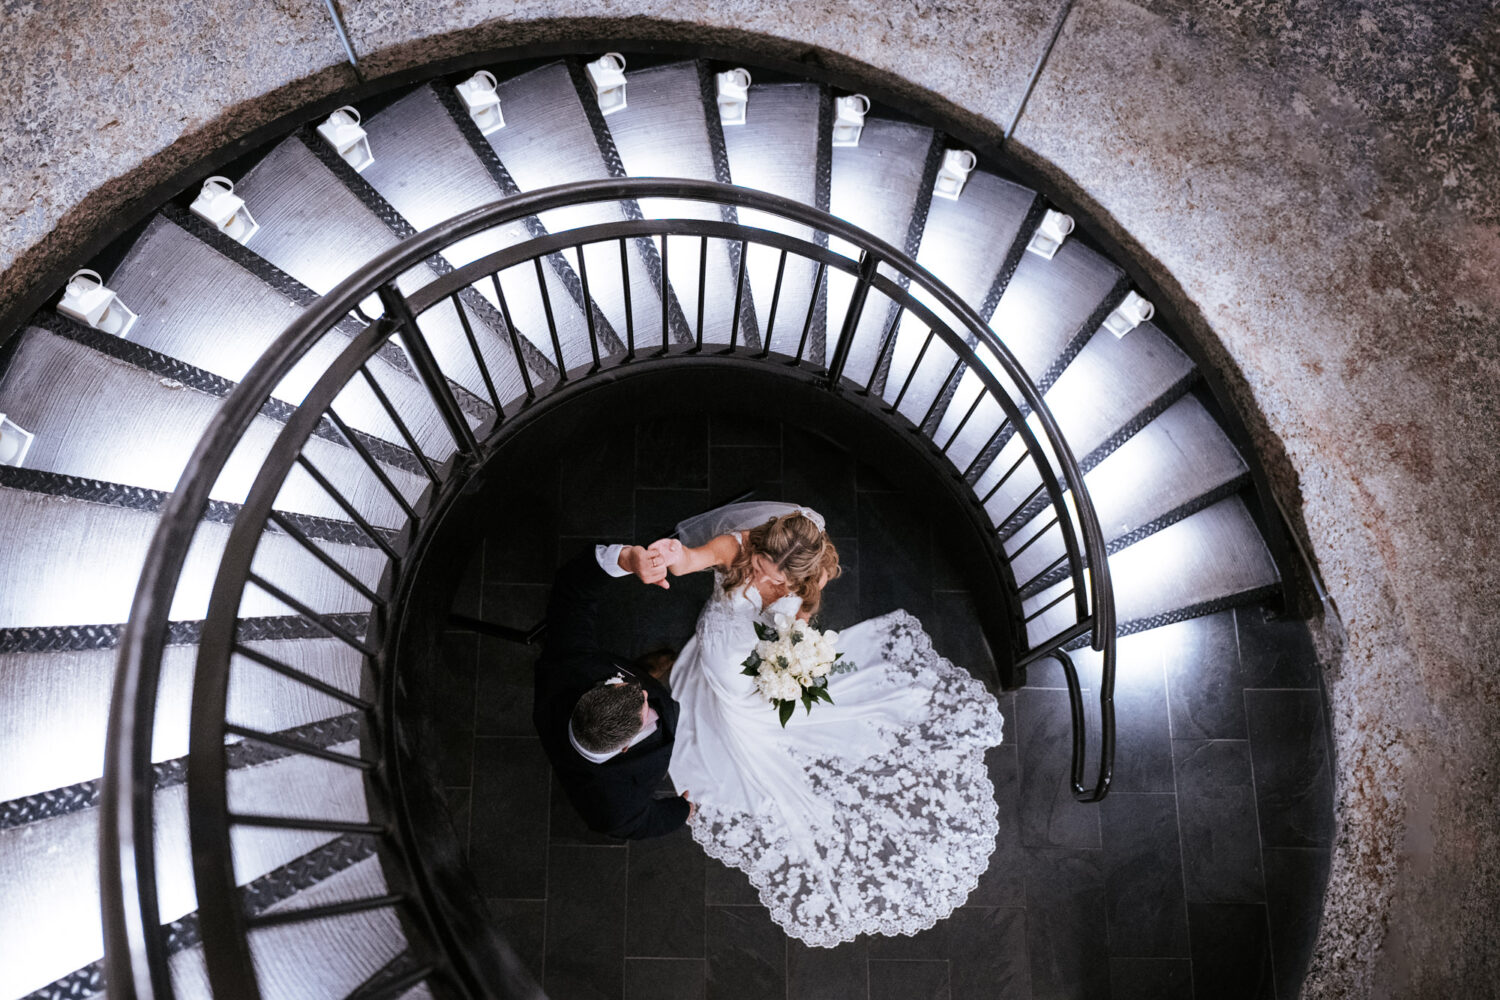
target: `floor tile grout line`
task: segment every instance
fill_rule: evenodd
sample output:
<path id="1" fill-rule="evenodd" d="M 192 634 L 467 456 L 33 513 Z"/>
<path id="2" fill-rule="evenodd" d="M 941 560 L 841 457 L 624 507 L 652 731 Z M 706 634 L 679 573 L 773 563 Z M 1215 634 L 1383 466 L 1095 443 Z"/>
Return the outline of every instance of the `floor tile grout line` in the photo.
<path id="1" fill-rule="evenodd" d="M 1250 737 L 1251 732 L 1248 694 L 1251 689 L 1241 688 L 1242 707 L 1245 715 L 1246 733 L 1246 753 L 1250 766 L 1252 799 L 1262 880 L 1262 903 L 1266 933 L 1266 955 L 1270 963 L 1273 997 L 1277 995 L 1277 982 L 1275 956 L 1271 943 L 1272 932 L 1269 903 L 1269 894 L 1266 884 L 1266 847 L 1260 821 L 1259 787 L 1256 780 L 1253 747 Z M 1238 615 L 1234 615 L 1237 649 L 1239 638 Z"/>
<path id="2" fill-rule="evenodd" d="M 1180 790 L 1178 786 L 1175 747 L 1172 725 L 1170 673 L 1167 662 L 1167 651 L 1162 648 L 1159 652 L 1167 721 L 1168 749 L 1172 770 L 1174 809 L 1179 839 L 1180 876 L 1182 881 L 1184 925 L 1187 933 L 1189 980 L 1190 989 L 1196 997 L 1196 988 L 1193 982 L 1194 968 L 1192 957 L 1192 926 L 1187 878 L 1186 849 L 1186 838 L 1182 823 Z"/>

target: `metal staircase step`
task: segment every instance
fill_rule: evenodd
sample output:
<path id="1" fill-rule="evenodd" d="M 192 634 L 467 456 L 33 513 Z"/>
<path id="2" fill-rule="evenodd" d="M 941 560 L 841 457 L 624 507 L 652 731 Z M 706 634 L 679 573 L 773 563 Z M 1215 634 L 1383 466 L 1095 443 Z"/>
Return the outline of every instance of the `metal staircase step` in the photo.
<path id="1" fill-rule="evenodd" d="M 0 517 L 14 537 L 0 574 L 0 628 L 30 627 L 124 621 L 128 618 L 139 572 L 158 523 L 157 514 L 72 500 L 0 487 Z M 369 611 L 369 602 L 288 536 L 268 533 L 261 538 L 253 566 L 257 573 L 318 611 L 330 613 Z M 173 620 L 203 618 L 220 556 L 229 533 L 228 526 L 205 521 L 195 537 L 171 613 Z M 370 589 L 376 586 L 387 561 L 383 550 L 319 543 Z M 289 614 L 293 611 L 253 586 L 248 588 L 239 613 L 246 616 Z"/>
<path id="2" fill-rule="evenodd" d="M 252 930 L 250 939 L 263 998 L 335 998 L 348 996 L 408 948 L 398 914 L 392 909 L 382 909 Z M 379 896 L 389 892 L 378 857 L 368 856 L 260 912 L 275 914 L 306 907 Z M 201 946 L 182 950 L 171 957 L 174 994 L 182 1000 L 209 1000 L 212 996 Z"/>
<path id="3" fill-rule="evenodd" d="M 422 87 L 365 121 L 375 161 L 360 175 L 419 232 L 467 210 L 494 202 L 512 192 L 502 189 L 487 170 L 432 87 Z M 509 313 L 519 333 L 546 356 L 554 355 L 548 317 L 532 265 L 520 265 L 505 272 L 500 279 Z M 591 357 L 585 317 L 556 268 L 545 263 L 542 267 L 552 319 L 556 326 L 566 368 L 587 363 Z M 444 252 L 443 257 L 455 268 L 533 237 L 533 232 L 522 219 L 460 241 Z M 500 304 L 489 282 L 474 286 L 494 306 Z"/>
<path id="4" fill-rule="evenodd" d="M 32 468 L 160 490 L 174 489 L 195 446 L 231 384 L 218 384 L 214 395 L 104 355 L 83 344 L 40 327 L 28 328 L 0 382 L 0 410 L 38 436 L 26 462 Z M 314 437 L 304 452 L 376 526 L 393 527 L 404 522 L 404 513 L 367 470 L 353 449 Z M 241 503 L 281 427 L 276 420 L 260 416 L 235 452 L 211 494 L 216 499 Z M 301 470 L 296 470 L 277 500 L 279 508 L 339 520 L 347 520 L 347 513 Z M 403 469 L 385 467 L 385 473 L 410 502 L 421 495 L 427 481 Z"/>
<path id="5" fill-rule="evenodd" d="M 1166 621 L 1188 608 L 1214 610 L 1232 605 L 1237 599 L 1258 598 L 1280 583 L 1277 569 L 1248 510 L 1238 497 L 1227 498 L 1110 556 L 1109 562 L 1119 623 Z M 1028 641 L 1035 646 L 1075 622 L 1072 598 L 1068 597 L 1027 624 Z M 1065 581 L 1023 601 L 1023 612 L 1030 616 L 1068 592 L 1070 584 Z"/>
<path id="6" fill-rule="evenodd" d="M 809 83 L 752 84 L 744 124 L 723 128 L 727 157 L 734 183 L 776 194 L 815 207 L 828 199 L 828 173 L 819 169 L 823 138 L 819 135 L 824 89 Z M 782 270 L 779 253 L 764 246 L 752 246 L 747 253 L 747 273 L 761 320 L 763 337 L 769 335 L 772 351 L 795 356 L 810 310 L 814 309 L 816 265 L 802 257 L 789 257 Z M 826 244 L 826 235 L 756 210 L 740 209 L 740 223 Z M 779 296 L 776 284 L 779 269 L 782 275 Z"/>
<path id="7" fill-rule="evenodd" d="M 556 62 L 501 82 L 497 89 L 506 117 L 506 127 L 484 137 L 522 192 L 568 183 L 615 177 L 601 149 L 589 116 L 573 84 L 568 66 Z M 633 329 L 636 343 L 658 343 L 661 317 L 661 263 L 654 244 L 649 239 L 631 240 L 626 249 L 630 280 L 631 318 L 627 325 L 618 243 L 596 244 L 585 250 L 591 294 L 619 336 Z M 639 206 L 630 202 L 587 205 L 554 210 L 540 215 L 540 222 L 549 232 L 560 232 L 582 227 L 641 218 Z M 575 251 L 564 254 L 576 271 L 579 264 Z"/>
<path id="8" fill-rule="evenodd" d="M 1182 399 L 1084 475 L 1104 536 L 1112 551 L 1134 542 L 1247 485 L 1248 467 L 1222 430 L 1198 401 L 1190 397 Z M 1015 553 L 1036 538 L 1012 563 L 1017 581 L 1022 584 L 1044 571 L 1064 553 L 1060 531 L 1055 527 L 1042 532 L 1052 515 L 1049 511 L 1033 518 L 1005 541 L 1006 552 Z"/>
<path id="9" fill-rule="evenodd" d="M 711 135 L 720 127 L 716 117 L 710 120 L 704 104 L 699 66 L 691 61 L 627 71 L 627 108 L 603 119 L 628 177 L 684 177 L 729 183 L 728 161 L 717 162 Z M 706 343 L 727 344 L 731 339 L 738 246 L 715 238 L 702 245 L 698 239 L 674 238 L 665 257 L 669 280 L 692 331 Z M 733 213 L 708 204 L 670 199 L 644 199 L 639 204 L 644 217 L 655 219 L 675 218 L 733 220 Z M 744 331 L 759 335 L 749 323 L 749 311 L 742 301 L 740 343 L 745 343 Z"/>
<path id="10" fill-rule="evenodd" d="M 253 240 L 255 252 L 320 295 L 328 292 L 361 265 L 412 232 L 386 202 L 328 148 L 310 148 L 303 134 L 285 140 L 240 180 L 236 189 L 254 210 L 263 227 Z M 475 399 L 483 399 L 488 393 L 460 320 L 452 307 L 428 311 L 418 322 L 446 374 Z M 516 399 L 526 387 L 500 321 L 488 312 L 471 309 L 466 312 L 501 401 Z M 416 266 L 398 277 L 396 284 L 406 292 L 421 287 L 438 276 L 430 263 Z M 390 344 L 389 351 L 410 367 L 399 347 Z"/>
<path id="11" fill-rule="evenodd" d="M 858 226 L 913 256 L 918 251 L 928 214 L 941 148 L 931 128 L 872 117 L 867 119 L 857 146 L 833 148 L 830 202 L 830 213 Z M 878 351 L 898 319 L 890 299 L 873 292 L 866 301 L 845 372 L 854 381 L 868 384 L 875 374 Z M 830 271 L 828 282 L 827 344 L 830 355 L 835 351 L 855 282 L 852 275 Z M 829 248 L 850 257 L 858 257 L 849 243 L 833 238 Z"/>
<path id="12" fill-rule="evenodd" d="M 1107 331 L 1097 331 L 1043 397 L 1085 472 L 1143 428 L 1163 410 L 1180 399 L 1196 376 L 1190 360 L 1155 327 L 1146 324 L 1119 340 Z M 973 465 L 975 470 L 971 478 L 997 525 L 1003 522 L 1041 482 L 1030 463 L 1013 473 L 1009 472 L 1024 450 L 1021 440 L 1010 435 L 1014 428 L 1003 427 L 999 408 L 987 403 L 965 424 L 960 426 L 980 386 L 972 373 L 960 380 L 952 402 L 942 416 L 935 437 L 942 442 L 954 437 L 950 454 L 961 469 Z"/>
<path id="13" fill-rule="evenodd" d="M 113 285 L 124 300 L 137 303 L 141 318 L 131 332 L 130 340 L 232 381 L 239 381 L 282 331 L 301 314 L 302 308 L 255 275 L 227 259 L 165 217 L 154 218 L 111 277 Z M 426 453 L 442 461 L 454 451 L 452 439 L 419 382 L 377 358 L 370 362 L 371 370 Z M 357 380 L 338 397 L 337 412 L 352 426 L 396 445 L 404 440 L 367 385 Z M 275 398 L 297 406 L 349 341 L 337 335 L 322 338 L 275 389 Z"/>
<path id="14" fill-rule="evenodd" d="M 1094 336 L 1104 318 L 1128 289 L 1121 269 L 1076 239 L 1067 239 L 1051 260 L 1025 252 L 988 323 L 1034 380 L 1046 388 L 1075 351 Z"/>
<path id="15" fill-rule="evenodd" d="M 0 995 L 17 997 L 49 984 L 98 959 L 102 953 L 97 861 L 98 809 L 87 809 L 23 827 L 0 830 L 0 869 L 8 874 L 0 883 Z M 345 818 L 364 818 L 363 773 L 308 757 L 285 757 L 257 767 L 229 772 L 232 806 L 250 812 L 289 809 Z M 168 923 L 196 909 L 187 836 L 186 785 L 176 785 L 155 793 L 158 894 L 161 920 Z M 255 831 L 234 841 L 236 878 L 243 885 L 304 855 L 333 839 L 329 834 L 304 831 Z M 357 742 L 332 747 L 338 752 L 358 753 Z M 35 906 L 37 899 L 48 900 L 48 906 Z"/>
<path id="16" fill-rule="evenodd" d="M 108 709 L 118 651 L 112 648 L 58 652 L 0 653 L 0 755 L 8 764 L 0 776 L 0 803 L 94 780 L 101 774 Z M 296 683 L 245 657 L 235 656 L 231 674 L 228 720 L 255 729 L 274 732 L 340 716 L 350 710 L 346 703 Z M 164 655 L 151 760 L 169 761 L 187 754 L 188 715 L 197 646 L 168 646 Z M 249 647 L 357 697 L 362 667 L 359 655 L 337 639 L 313 639 L 247 643 Z"/>
<path id="17" fill-rule="evenodd" d="M 1027 231 L 1036 200 L 1034 192 L 985 171 L 972 173 L 958 200 L 932 197 L 916 260 L 984 315 L 983 304 L 991 296 L 996 298 L 1017 264 L 1016 244 Z M 953 397 L 959 401 L 945 408 L 945 420 L 938 433 L 948 436 L 973 398 L 977 381 L 952 380 L 956 355 L 936 340 L 928 342 L 928 327 L 911 316 L 903 317 L 890 356 L 890 373 L 886 381 L 885 399 L 892 402 L 904 391 L 900 412 L 919 425 L 933 403 L 945 394 L 952 396 L 961 385 L 968 392 Z M 919 287 L 914 295 L 952 329 L 963 331 L 965 326 Z M 969 435 L 982 431 L 977 426 Z"/>

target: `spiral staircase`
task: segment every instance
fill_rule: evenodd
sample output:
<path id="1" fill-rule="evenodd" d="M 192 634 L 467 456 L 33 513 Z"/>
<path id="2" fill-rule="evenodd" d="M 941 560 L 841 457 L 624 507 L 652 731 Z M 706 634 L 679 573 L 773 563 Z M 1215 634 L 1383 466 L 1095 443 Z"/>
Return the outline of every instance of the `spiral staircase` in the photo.
<path id="1" fill-rule="evenodd" d="M 253 574 L 282 588 L 249 587 L 235 604 L 234 666 L 223 693 L 223 779 L 234 816 L 284 818 L 234 827 L 232 863 L 261 996 L 420 996 L 444 977 L 414 892 L 391 875 L 370 800 L 372 683 L 360 645 L 374 636 L 371 600 L 415 510 L 424 512 L 436 467 L 565 377 L 657 351 L 708 365 L 717 351 L 830 373 L 939 453 L 984 515 L 1018 597 L 991 625 L 1018 649 L 1087 644 L 1067 525 L 1075 506 L 1048 504 L 1047 473 L 1022 462 L 1051 419 L 1078 461 L 1107 551 L 1117 633 L 1128 634 L 1275 594 L 1281 575 L 1257 523 L 1251 472 L 1184 349 L 1149 320 L 1118 336 L 1103 325 L 1133 290 L 1124 270 L 1074 234 L 1049 258 L 1026 251 L 1050 207 L 1042 196 L 981 161 L 955 199 L 933 196 L 951 139 L 882 107 L 871 108 L 855 146 L 833 144 L 837 94 L 825 85 L 755 73 L 744 124 L 721 124 L 713 65 L 682 60 L 626 69 L 626 107 L 604 115 L 582 57 L 516 71 L 494 66 L 505 127 L 484 135 L 454 89 L 465 73 L 360 102 L 373 162 L 358 172 L 309 124 L 226 171 L 260 229 L 243 245 L 189 209 L 197 188 L 168 203 L 93 267 L 139 319 L 123 339 L 46 308 L 3 345 L 0 412 L 36 436 L 22 467 L 0 466 L 0 520 L 9 536 L 0 601 L 0 741 L 0 997 L 85 997 L 104 991 L 98 856 L 105 738 L 117 661 L 153 534 L 206 429 L 281 332 L 373 258 L 459 214 L 551 186 L 654 176 L 743 186 L 829 213 L 917 261 L 991 328 L 1046 402 L 1041 412 L 1011 392 L 1019 426 L 984 385 L 983 368 L 1004 366 L 980 338 L 967 357 L 925 335 L 937 321 L 963 331 L 961 309 L 911 279 L 868 255 L 857 273 L 733 237 L 748 225 L 859 260 L 848 239 L 766 204 L 656 194 L 555 202 L 447 243 L 388 283 L 401 291 L 454 286 L 421 313 L 420 335 L 371 342 L 357 377 L 337 390 L 339 421 L 315 420 L 255 548 Z M 382 315 L 397 321 L 401 302 L 388 294 L 338 315 L 256 408 L 211 489 L 171 598 L 148 742 L 158 927 L 148 927 L 180 997 L 210 994 L 188 822 L 189 724 L 195 666 L 218 570 L 262 465 L 324 372 Z M 563 240 L 488 282 L 463 270 L 515 247 L 589 227 L 610 237 L 581 250 Z M 682 219 L 681 239 L 628 226 Z"/>

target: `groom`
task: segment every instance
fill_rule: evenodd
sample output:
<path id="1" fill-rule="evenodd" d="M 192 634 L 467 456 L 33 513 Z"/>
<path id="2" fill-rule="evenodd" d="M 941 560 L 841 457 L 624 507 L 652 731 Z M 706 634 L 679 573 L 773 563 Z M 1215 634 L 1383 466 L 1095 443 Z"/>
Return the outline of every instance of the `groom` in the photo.
<path id="1" fill-rule="evenodd" d="M 599 600 L 622 586 L 615 579 L 633 575 L 644 582 L 665 586 L 666 566 L 661 552 L 636 546 L 600 545 L 571 561 L 555 577 L 547 615 L 547 639 L 535 669 L 534 723 L 555 772 L 570 801 L 592 830 L 620 838 L 639 839 L 668 834 L 685 824 L 695 810 L 686 790 L 679 796 L 657 799 L 653 792 L 667 774 L 679 708 L 653 671 L 663 677 L 671 664 L 665 655 L 656 654 L 658 662 L 629 664 L 607 651 L 597 633 Z"/>

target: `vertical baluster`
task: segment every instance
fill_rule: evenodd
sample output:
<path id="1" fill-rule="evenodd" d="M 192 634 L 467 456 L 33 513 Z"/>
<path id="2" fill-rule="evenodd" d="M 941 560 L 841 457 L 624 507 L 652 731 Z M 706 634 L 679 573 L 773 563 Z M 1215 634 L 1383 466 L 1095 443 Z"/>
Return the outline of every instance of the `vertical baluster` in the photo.
<path id="1" fill-rule="evenodd" d="M 917 425 L 925 431 L 934 419 L 938 408 L 944 401 L 946 387 L 952 384 L 963 364 L 962 358 L 958 358 L 954 364 L 948 376 L 943 382 L 943 389 L 939 390 L 922 419 Z M 933 426 L 929 436 L 935 437 L 937 427 Z"/>
<path id="2" fill-rule="evenodd" d="M 630 276 L 626 238 L 621 237 L 619 241 L 623 296 L 625 315 L 627 352 L 626 359 L 633 360 L 635 355 L 635 346 Z"/>
<path id="3" fill-rule="evenodd" d="M 360 366 L 362 376 L 402 438 L 416 457 L 429 479 L 437 482 L 437 473 L 407 425 L 401 417 L 383 389 L 366 366 Z M 328 412 L 328 417 L 346 438 L 353 439 L 353 435 L 335 411 L 331 407 Z"/>
<path id="4" fill-rule="evenodd" d="M 461 454 L 474 456 L 479 450 L 478 443 L 454 397 L 439 366 L 417 324 L 404 297 L 392 282 L 380 286 L 379 293 L 387 316 L 394 318 L 412 357 L 413 364 L 421 380 L 432 397 Z"/>
<path id="5" fill-rule="evenodd" d="M 328 416 L 330 420 L 384 488 L 398 503 L 407 514 L 408 518 L 416 518 L 415 510 L 397 488 L 367 449 L 337 415 L 330 410 Z M 428 475 L 433 482 L 437 482 L 435 470 Z M 424 469 L 431 469 L 430 464 L 424 464 Z"/>
<path id="6" fill-rule="evenodd" d="M 564 358 L 557 326 L 540 257 L 534 257 L 533 261 L 537 283 L 541 296 L 546 320 L 558 370 L 560 383 L 567 381 L 567 368 Z"/>
<path id="7" fill-rule="evenodd" d="M 935 331 L 929 328 L 929 331 L 894 402 L 890 406 L 888 412 L 894 412 L 899 410 L 901 404 L 923 362 L 925 355 L 935 338 Z"/>
<path id="8" fill-rule="evenodd" d="M 900 306 L 881 342 L 870 376 L 863 390 L 864 394 L 868 396 L 872 391 L 876 380 L 880 377 L 881 369 L 888 352 L 894 343 L 901 319 L 905 312 L 905 306 Z"/>
<path id="9" fill-rule="evenodd" d="M 739 327 L 741 317 L 742 299 L 746 274 L 746 255 L 747 243 L 743 238 L 740 242 L 739 264 L 737 272 L 735 295 L 731 326 L 731 339 L 728 351 L 733 352 L 737 346 Z"/>
<path id="10" fill-rule="evenodd" d="M 661 347 L 660 354 L 665 355 L 669 350 L 669 302 L 671 298 L 672 288 L 669 266 L 669 251 L 670 237 L 668 233 L 663 232 L 661 236 L 661 256 L 663 277 L 661 295 Z"/>
<path id="11" fill-rule="evenodd" d="M 847 361 L 863 310 L 879 261 L 875 254 L 865 250 L 862 255 L 855 287 L 852 294 L 832 361 L 828 371 L 828 386 L 833 391 L 838 391 L 840 378 Z"/>
<path id="12" fill-rule="evenodd" d="M 700 237 L 699 275 L 697 307 L 697 323 L 695 343 L 695 350 L 702 351 L 704 337 L 704 324 L 706 293 L 707 265 L 708 248 L 707 243 L 707 235 Z"/>
<path id="13" fill-rule="evenodd" d="M 941 446 L 941 450 L 945 455 L 977 410 L 980 404 L 986 397 L 986 393 L 981 392 L 976 395 L 974 400 L 965 414 L 949 437 L 946 443 Z"/>
<path id="14" fill-rule="evenodd" d="M 590 294 L 586 263 L 586 246 L 580 244 L 577 248 L 584 309 L 593 365 L 590 372 L 598 371 L 600 364 L 596 326 L 593 301 Z"/>
<path id="15" fill-rule="evenodd" d="M 964 470 L 963 478 L 970 483 L 976 481 L 977 477 L 969 478 L 975 474 L 975 467 L 990 451 L 999 441 L 1001 437 L 1011 426 L 1011 421 L 1007 418 L 984 445 L 978 451 L 968 467 Z M 1026 457 L 1027 453 L 1023 451 L 1022 458 Z"/>
<path id="16" fill-rule="evenodd" d="M 450 297 L 460 319 L 465 335 L 478 366 L 481 377 L 497 414 L 497 425 L 503 418 L 502 406 L 477 340 L 458 293 L 454 292 Z"/>
<path id="17" fill-rule="evenodd" d="M 826 274 L 827 263 L 820 260 L 812 285 L 813 293 L 809 303 L 808 309 L 795 357 L 791 364 L 800 365 L 805 355 L 805 351 L 813 321 L 816 315 L 819 293 Z"/>
<path id="18" fill-rule="evenodd" d="M 501 312 L 503 321 L 509 335 L 515 359 L 521 375 L 528 400 L 535 399 L 535 393 L 526 359 L 520 343 L 520 338 L 512 320 L 508 306 L 508 301 L 503 291 L 496 272 L 490 275 L 491 280 Z"/>
<path id="19" fill-rule="evenodd" d="M 782 289 L 785 268 L 788 254 L 784 248 L 780 253 L 778 266 L 767 323 L 763 335 L 763 346 L 759 357 L 766 358 L 771 351 L 772 337 Z"/>

